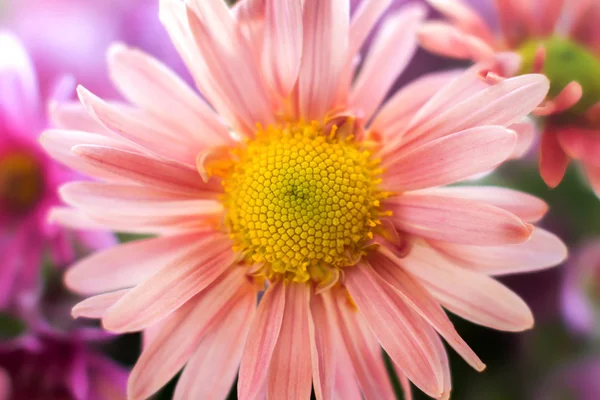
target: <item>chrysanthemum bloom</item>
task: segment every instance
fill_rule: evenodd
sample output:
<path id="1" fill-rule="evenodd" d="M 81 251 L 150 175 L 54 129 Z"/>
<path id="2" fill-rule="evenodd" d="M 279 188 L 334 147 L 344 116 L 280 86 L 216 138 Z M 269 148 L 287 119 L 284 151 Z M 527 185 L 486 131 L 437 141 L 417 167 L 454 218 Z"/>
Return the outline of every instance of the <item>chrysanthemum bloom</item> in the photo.
<path id="1" fill-rule="evenodd" d="M 354 60 L 365 37 L 387 7 L 388 1 L 368 1 L 350 20 L 347 0 L 245 1 L 232 11 L 220 0 L 182 1 L 161 1 L 161 16 L 202 92 L 217 113 L 162 64 L 139 51 L 117 46 L 109 53 L 110 74 L 122 92 L 138 108 L 105 102 L 81 87 L 78 94 L 89 114 L 108 129 L 104 133 L 58 130 L 45 132 L 41 143 L 57 159 L 101 179 L 103 183 L 70 183 L 60 191 L 70 208 L 56 209 L 52 218 L 72 226 L 100 226 L 122 231 L 155 234 L 159 237 L 125 244 L 81 261 L 67 273 L 67 284 L 80 294 L 97 294 L 74 308 L 74 316 L 101 318 L 105 328 L 118 332 L 147 330 L 146 346 L 129 379 L 129 398 L 146 399 L 186 365 L 174 395 L 179 399 L 224 399 L 239 369 L 239 398 L 309 399 L 312 386 L 318 399 L 347 398 L 391 399 L 394 395 L 381 356 L 380 344 L 391 357 L 404 384 L 413 383 L 433 398 L 449 397 L 450 375 L 447 356 L 438 333 L 478 371 L 485 367 L 457 333 L 440 305 L 482 325 L 510 331 L 529 329 L 534 321 L 528 308 L 514 293 L 487 275 L 545 268 L 562 260 L 567 252 L 559 239 L 531 225 L 545 214 L 547 206 L 535 197 L 498 187 L 440 187 L 491 169 L 513 154 L 518 139 L 511 128 L 544 99 L 549 85 L 542 75 L 527 75 L 483 86 L 476 69 L 426 76 L 397 93 L 379 109 L 391 85 L 409 61 L 416 45 L 416 31 L 425 14 L 421 6 L 412 4 L 387 18 L 352 84 Z M 266 288 L 263 296 L 257 308 L 257 293 Z"/>
<path id="2" fill-rule="evenodd" d="M 74 251 L 71 243 L 74 238 L 86 248 L 102 248 L 114 242 L 114 236 L 98 232 L 77 233 L 47 223 L 47 211 L 60 202 L 57 192 L 58 186 L 73 178 L 73 174 L 47 156 L 37 141 L 40 133 L 47 127 L 44 107 L 38 92 L 36 76 L 28 57 L 15 37 L 5 33 L 0 33 L 0 255 L 0 310 L 6 306 L 8 301 L 23 290 L 35 289 L 44 252 L 49 251 L 55 264 L 64 265 L 73 261 Z"/>
<path id="3" fill-rule="evenodd" d="M 493 59 L 497 62 L 492 72 L 507 76 L 533 72 L 543 72 L 551 82 L 548 97 L 544 105 L 534 112 L 542 118 L 543 132 L 540 147 L 540 174 L 549 187 L 554 187 L 560 184 L 571 158 L 580 161 L 594 191 L 600 196 L 600 98 L 600 29 L 597 22 L 600 18 L 600 2 L 587 0 L 550 0 L 546 1 L 528 0 L 496 0 L 500 30 L 496 32 L 473 10 L 459 0 L 427 0 L 448 18 L 449 22 L 434 21 L 424 25 L 420 33 L 421 44 L 430 50 L 443 55 L 480 61 Z"/>
<path id="4" fill-rule="evenodd" d="M 587 244 L 582 248 L 565 269 L 565 272 L 561 294 L 561 306 L 563 315 L 567 324 L 574 332 L 585 335 L 594 336 L 600 334 L 600 242 L 596 240 Z"/>
<path id="5" fill-rule="evenodd" d="M 102 354 L 97 347 L 113 337 L 113 336 L 97 328 L 87 327 L 70 319 L 68 305 L 73 303 L 65 291 L 47 287 L 47 292 L 41 301 L 36 299 L 11 310 L 0 312 L 0 400 L 117 400 L 126 398 L 126 384 L 128 371 Z"/>

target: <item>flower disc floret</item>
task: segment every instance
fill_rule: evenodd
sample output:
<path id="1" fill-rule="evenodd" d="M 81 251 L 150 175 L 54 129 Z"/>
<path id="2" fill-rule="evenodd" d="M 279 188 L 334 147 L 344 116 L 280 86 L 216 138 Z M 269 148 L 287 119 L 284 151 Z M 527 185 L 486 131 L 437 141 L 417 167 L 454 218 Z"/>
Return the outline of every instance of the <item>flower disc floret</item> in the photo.
<path id="1" fill-rule="evenodd" d="M 259 130 L 256 137 L 234 153 L 235 165 L 224 181 L 228 226 L 239 250 L 243 252 L 251 264 L 264 264 L 262 270 L 269 279 L 279 277 L 297 282 L 305 282 L 311 279 L 319 281 L 331 276 L 332 270 L 356 263 L 368 241 L 373 237 L 372 230 L 378 223 L 379 203 L 382 194 L 378 189 L 380 170 L 372 155 L 350 136 L 342 137 L 334 126 L 327 134 L 319 123 L 307 124 L 295 124 Z"/>

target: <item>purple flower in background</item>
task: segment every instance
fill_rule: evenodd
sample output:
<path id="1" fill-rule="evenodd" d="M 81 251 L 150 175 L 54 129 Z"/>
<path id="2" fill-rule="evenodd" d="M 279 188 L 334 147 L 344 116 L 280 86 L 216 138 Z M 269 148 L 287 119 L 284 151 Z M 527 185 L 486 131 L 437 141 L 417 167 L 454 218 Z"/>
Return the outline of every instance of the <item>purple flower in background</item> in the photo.
<path id="1" fill-rule="evenodd" d="M 563 314 L 567 324 L 575 332 L 588 335 L 600 335 L 600 238 L 585 245 L 576 257 L 574 257 L 566 270 L 561 295 L 561 305 Z"/>
<path id="2" fill-rule="evenodd" d="M 596 356 L 565 365 L 560 368 L 546 380 L 536 398 L 536 400 L 561 400 L 565 399 L 578 400 L 597 400 L 600 392 L 600 357 Z"/>
<path id="3" fill-rule="evenodd" d="M 188 77 L 182 63 L 158 17 L 158 0 L 7 0 L 4 13 L 6 19 L 5 24 L 21 38 L 30 54 L 39 73 L 43 93 L 47 93 L 55 77 L 67 73 L 72 74 L 78 82 L 103 97 L 116 97 L 117 93 L 109 81 L 106 69 L 105 55 L 110 44 L 116 41 L 121 41 L 134 47 L 138 47 L 155 56 L 177 71 L 181 76 Z"/>
<path id="4" fill-rule="evenodd" d="M 77 176 L 46 156 L 37 142 L 38 136 L 47 125 L 43 97 L 39 94 L 36 74 L 25 51 L 18 40 L 10 34 L 0 32 L 0 256 L 0 310 L 37 289 L 39 281 L 41 261 L 48 249 L 51 261 L 60 266 L 72 262 L 77 252 L 72 242 L 80 244 L 82 249 L 100 249 L 115 243 L 114 237 L 105 233 L 76 232 L 48 223 L 46 214 L 50 208 L 61 204 L 56 191 L 60 185 Z M 55 92 L 58 98 L 71 85 L 57 85 Z"/>

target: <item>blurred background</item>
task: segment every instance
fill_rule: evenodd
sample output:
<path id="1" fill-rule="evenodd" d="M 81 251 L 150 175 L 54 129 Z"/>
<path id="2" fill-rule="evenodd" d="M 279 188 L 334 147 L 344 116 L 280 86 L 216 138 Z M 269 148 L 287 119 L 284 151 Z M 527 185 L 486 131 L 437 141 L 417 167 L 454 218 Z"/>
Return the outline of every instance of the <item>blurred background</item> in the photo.
<path id="1" fill-rule="evenodd" d="M 539 196 L 550 204 L 550 212 L 543 222 L 544 227 L 557 234 L 569 245 L 570 255 L 568 263 L 547 271 L 505 278 L 504 282 L 520 294 L 531 306 L 536 317 L 536 325 L 533 330 L 520 334 L 501 333 L 453 318 L 459 332 L 488 365 L 484 373 L 476 373 L 450 350 L 453 385 L 453 399 L 515 400 L 524 399 L 589 400 L 600 399 L 600 202 L 583 181 L 576 166 L 571 166 L 564 181 L 557 189 L 549 190 L 540 178 L 537 168 L 537 154 L 531 154 L 522 160 L 509 162 L 494 174 L 484 179 L 486 183 L 512 187 Z M 189 77 L 158 19 L 158 0 L 0 0 L 0 31 L 9 31 L 18 36 L 31 56 L 38 76 L 43 98 L 48 98 L 60 77 L 66 74 L 73 76 L 76 81 L 102 97 L 109 98 L 118 96 L 109 81 L 105 64 L 105 52 L 110 43 L 118 41 L 140 48 L 156 56 L 189 81 Z M 86 328 L 71 322 L 69 308 L 77 299 L 68 293 L 61 283 L 62 266 L 46 257 L 44 261 L 44 287 L 40 289 L 40 301 L 35 307 L 54 332 L 78 332 Z M 130 368 L 136 360 L 142 344 L 139 335 L 127 335 L 122 337 L 83 341 L 94 353 L 115 362 L 117 367 Z M 0 309 L 0 368 L 16 368 L 11 363 L 16 353 L 1 343 L 9 343 L 31 328 L 25 319 L 16 318 L 8 311 Z M 427 72 L 460 66 L 456 63 L 434 57 L 420 50 L 409 70 L 398 80 L 397 87 Z M 469 2 L 491 19 L 491 0 L 472 0 Z M 171 399 L 172 384 L 157 395 L 157 399 Z M 50 356 L 49 365 L 59 365 L 54 360 L 62 355 Z M 65 370 L 53 369 L 50 374 L 64 374 Z M 61 399 L 71 399 L 73 395 L 63 393 Z M 415 390 L 416 398 L 426 398 Z M 18 400 L 38 400 L 32 396 Z M 402 398 L 397 380 L 398 398 Z"/>

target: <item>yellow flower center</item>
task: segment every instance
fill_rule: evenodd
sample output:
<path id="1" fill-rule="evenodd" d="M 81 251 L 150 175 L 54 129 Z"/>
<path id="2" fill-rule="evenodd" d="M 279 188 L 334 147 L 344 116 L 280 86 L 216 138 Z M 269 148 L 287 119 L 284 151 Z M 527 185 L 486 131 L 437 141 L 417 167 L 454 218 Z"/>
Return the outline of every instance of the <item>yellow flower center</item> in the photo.
<path id="1" fill-rule="evenodd" d="M 372 229 L 379 224 L 379 199 L 386 195 L 378 190 L 379 176 L 378 161 L 351 136 L 342 137 L 334 126 L 328 134 L 319 123 L 305 124 L 299 123 L 259 130 L 255 138 L 234 152 L 234 165 L 224 180 L 225 195 L 224 204 L 227 210 L 226 222 L 239 251 L 245 254 L 247 263 L 258 266 L 257 272 L 272 280 L 280 278 L 297 282 L 315 281 L 321 283 L 339 275 L 338 269 L 354 264 L 360 259 L 366 245 L 373 236 Z"/>
<path id="2" fill-rule="evenodd" d="M 536 49 L 542 44 L 546 50 L 546 57 L 543 72 L 549 79 L 551 83 L 549 93 L 550 97 L 557 96 L 571 81 L 576 81 L 583 87 L 583 95 L 581 99 L 569 112 L 575 114 L 582 114 L 591 106 L 600 101 L 600 57 L 578 43 L 568 39 L 556 36 L 542 39 L 535 39 L 525 42 L 518 50 L 523 59 L 522 73 L 532 72 Z"/>
<path id="3" fill-rule="evenodd" d="M 0 202 L 12 212 L 20 212 L 27 211 L 39 200 L 43 187 L 42 173 L 36 160 L 27 154 L 19 153 L 15 153 L 0 158 Z"/>

